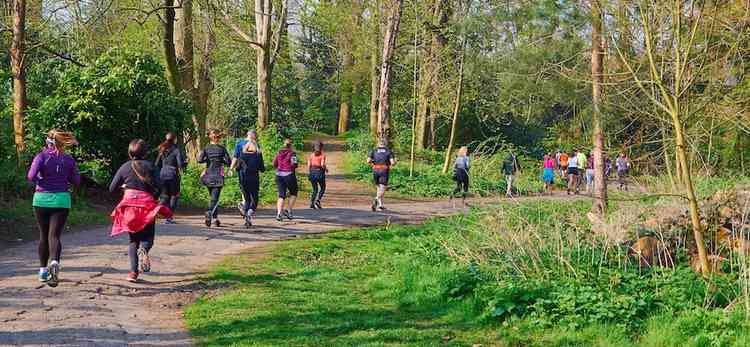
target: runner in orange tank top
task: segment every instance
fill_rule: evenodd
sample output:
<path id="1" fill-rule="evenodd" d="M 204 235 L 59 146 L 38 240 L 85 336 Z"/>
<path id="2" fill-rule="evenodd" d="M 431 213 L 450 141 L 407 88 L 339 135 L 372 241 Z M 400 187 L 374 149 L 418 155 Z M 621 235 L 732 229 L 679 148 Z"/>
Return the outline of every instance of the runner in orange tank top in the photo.
<path id="1" fill-rule="evenodd" d="M 323 152 L 323 143 L 320 141 L 316 141 L 313 145 L 313 151 L 308 160 L 309 177 L 312 187 L 311 199 L 310 204 L 310 208 L 315 209 L 322 209 L 321 201 L 326 189 L 325 175 L 327 171 L 326 164 L 326 156 Z"/>

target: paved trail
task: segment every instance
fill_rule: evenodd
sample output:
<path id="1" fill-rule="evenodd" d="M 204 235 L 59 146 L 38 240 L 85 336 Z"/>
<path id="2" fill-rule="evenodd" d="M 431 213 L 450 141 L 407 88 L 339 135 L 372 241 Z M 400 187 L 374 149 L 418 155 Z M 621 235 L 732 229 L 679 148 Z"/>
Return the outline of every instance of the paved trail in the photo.
<path id="1" fill-rule="evenodd" d="M 386 223 L 416 223 L 431 217 L 461 212 L 464 208 L 447 201 L 434 202 L 392 201 L 386 213 L 372 213 L 369 206 L 371 191 L 369 187 L 348 180 L 339 164 L 343 161 L 343 144 L 338 142 L 329 150 L 330 172 L 328 176 L 328 191 L 322 212 L 306 209 L 307 201 L 299 201 L 295 220 L 281 223 L 274 220 L 275 211 L 264 209 L 259 210 L 256 226 L 247 231 L 235 211 L 224 211 L 222 219 L 224 227 L 208 229 L 201 226 L 202 215 L 185 215 L 178 218 L 179 225 L 158 225 L 156 242 L 152 252 L 153 272 L 145 275 L 140 283 L 132 284 L 125 281 L 127 270 L 127 236 L 110 240 L 108 226 L 63 235 L 62 282 L 56 289 L 49 288 L 36 281 L 37 266 L 36 243 L 30 242 L 3 250 L 0 256 L 0 346 L 13 345 L 29 346 L 40 345 L 63 346 L 192 346 L 192 341 L 182 322 L 182 308 L 191 302 L 202 289 L 194 279 L 212 264 L 229 255 L 259 248 L 269 242 L 283 240 L 355 226 L 380 225 Z"/>

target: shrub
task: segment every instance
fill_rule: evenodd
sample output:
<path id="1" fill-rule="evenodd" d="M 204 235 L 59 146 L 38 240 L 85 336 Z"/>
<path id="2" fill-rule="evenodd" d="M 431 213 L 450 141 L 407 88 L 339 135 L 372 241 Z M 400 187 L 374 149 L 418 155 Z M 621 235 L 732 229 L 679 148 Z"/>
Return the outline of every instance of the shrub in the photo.
<path id="1" fill-rule="evenodd" d="M 160 141 L 166 131 L 183 132 L 192 107 L 185 98 L 172 96 L 164 75 L 164 69 L 154 57 L 133 52 L 113 50 L 97 58 L 96 62 L 88 67 L 66 66 L 59 74 L 57 82 L 50 94 L 42 99 L 37 106 L 30 109 L 27 116 L 28 142 L 33 150 L 43 146 L 43 136 L 49 128 L 55 127 L 73 131 L 81 144 L 72 149 L 71 154 L 83 161 L 97 161 L 97 170 L 106 165 L 111 172 L 121 163 L 127 161 L 127 145 L 134 138 L 142 138 L 154 148 Z M 46 70 L 46 66 L 42 64 L 34 69 Z M 33 72 L 32 76 L 41 75 Z"/>

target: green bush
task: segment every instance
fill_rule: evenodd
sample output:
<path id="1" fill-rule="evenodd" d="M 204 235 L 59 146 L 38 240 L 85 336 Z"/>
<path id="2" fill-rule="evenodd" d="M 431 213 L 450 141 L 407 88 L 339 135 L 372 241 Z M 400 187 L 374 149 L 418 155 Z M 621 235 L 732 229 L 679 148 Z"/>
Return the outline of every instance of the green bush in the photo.
<path id="1" fill-rule="evenodd" d="M 37 105 L 29 109 L 26 120 L 29 147 L 33 151 L 41 147 L 47 130 L 54 127 L 73 131 L 81 144 L 71 149 L 71 154 L 81 161 L 97 161 L 97 171 L 106 165 L 111 172 L 127 159 L 127 145 L 133 138 L 142 138 L 154 148 L 168 131 L 183 133 L 192 107 L 186 98 L 176 97 L 170 93 L 162 65 L 153 57 L 134 52 L 113 50 L 97 58 L 94 64 L 84 67 L 67 65 L 55 74 L 42 73 L 49 70 L 45 64 L 35 65 L 30 75 L 38 79 L 50 78 L 55 80 L 49 94 L 42 98 Z"/>

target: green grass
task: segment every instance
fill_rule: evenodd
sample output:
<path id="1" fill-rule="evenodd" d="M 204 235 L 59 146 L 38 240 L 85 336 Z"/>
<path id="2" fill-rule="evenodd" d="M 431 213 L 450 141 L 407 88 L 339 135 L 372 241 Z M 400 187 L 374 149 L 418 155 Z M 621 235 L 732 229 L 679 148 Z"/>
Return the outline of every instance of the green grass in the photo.
<path id="1" fill-rule="evenodd" d="M 485 346 L 744 346 L 750 337 L 750 329 L 743 312 L 724 308 L 733 299 L 736 278 L 729 276 L 717 278 L 708 286 L 688 268 L 646 270 L 617 263 L 615 257 L 587 247 L 587 241 L 570 244 L 575 239 L 584 240 L 590 231 L 581 217 L 590 204 L 582 202 L 564 204 L 553 201 L 528 201 L 431 221 L 421 226 L 398 226 L 346 231 L 320 237 L 280 243 L 265 257 L 246 255 L 228 258 L 203 280 L 211 287 L 219 288 L 217 293 L 203 298 L 187 309 L 185 316 L 188 328 L 202 346 L 436 346 L 440 345 L 467 346 L 478 344 Z M 556 254 L 557 229 L 546 227 L 546 235 L 536 235 L 529 243 L 537 245 L 536 253 L 527 245 L 511 244 L 507 251 L 497 244 L 506 234 L 534 233 L 535 226 L 549 226 L 554 221 L 562 221 L 566 229 L 578 229 L 562 242 L 570 247 Z M 526 250 L 512 254 L 511 248 Z"/>

